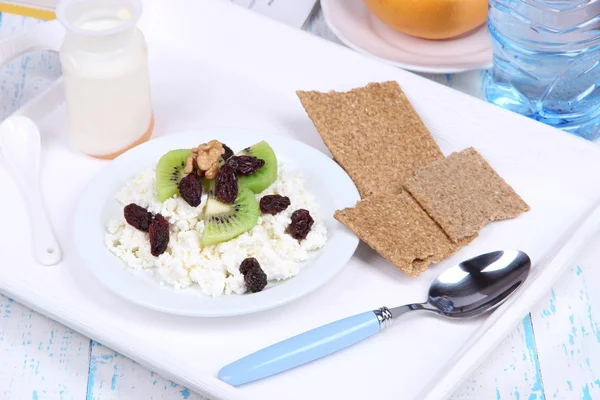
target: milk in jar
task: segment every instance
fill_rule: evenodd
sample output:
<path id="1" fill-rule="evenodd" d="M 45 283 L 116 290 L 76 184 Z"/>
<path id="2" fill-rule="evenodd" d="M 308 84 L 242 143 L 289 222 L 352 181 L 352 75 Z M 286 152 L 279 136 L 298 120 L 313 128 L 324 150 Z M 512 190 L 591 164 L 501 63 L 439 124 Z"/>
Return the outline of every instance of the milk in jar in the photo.
<path id="1" fill-rule="evenodd" d="M 142 13 L 142 4 L 137 0 L 63 0 L 57 8 L 57 17 L 66 29 L 66 35 L 60 50 L 60 57 L 64 80 L 70 135 L 76 147 L 85 154 L 104 159 L 112 159 L 127 150 L 149 139 L 152 134 L 154 123 L 152 107 L 146 41 L 136 25 Z"/>

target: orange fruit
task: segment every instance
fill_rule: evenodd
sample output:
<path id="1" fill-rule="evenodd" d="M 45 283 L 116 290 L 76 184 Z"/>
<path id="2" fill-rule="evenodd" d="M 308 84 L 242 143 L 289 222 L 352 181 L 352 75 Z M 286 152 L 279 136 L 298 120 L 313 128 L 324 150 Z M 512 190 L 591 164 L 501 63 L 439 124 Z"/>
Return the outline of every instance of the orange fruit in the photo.
<path id="1" fill-rule="evenodd" d="M 427 39 L 446 39 L 455 37 L 467 32 L 481 25 L 486 21 L 488 0 L 363 0 L 367 8 L 380 20 L 385 24 L 401 32 L 414 36 Z"/>

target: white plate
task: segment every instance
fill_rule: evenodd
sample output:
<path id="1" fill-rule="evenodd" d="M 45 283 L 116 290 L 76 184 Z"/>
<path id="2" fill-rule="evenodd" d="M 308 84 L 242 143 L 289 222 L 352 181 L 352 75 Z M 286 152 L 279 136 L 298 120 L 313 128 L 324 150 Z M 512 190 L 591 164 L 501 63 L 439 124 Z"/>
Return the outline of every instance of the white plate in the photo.
<path id="1" fill-rule="evenodd" d="M 385 25 L 368 10 L 362 0 L 320 0 L 325 20 L 329 27 L 338 38 L 349 47 L 361 53 L 365 54 L 392 65 L 417 72 L 432 73 L 454 73 L 477 69 L 485 69 L 491 67 L 492 61 L 492 46 L 486 26 L 482 26 L 469 33 L 453 39 L 443 40 L 429 40 L 418 38 L 403 34 Z"/>
<path id="2" fill-rule="evenodd" d="M 247 314 L 277 307 L 296 299 L 318 288 L 339 273 L 355 251 L 358 244 L 358 238 L 332 217 L 335 210 L 354 205 L 359 198 L 358 191 L 349 177 L 334 161 L 315 149 L 295 140 L 267 133 L 228 129 L 215 129 L 181 133 L 152 140 L 125 153 L 110 163 L 90 182 L 79 201 L 74 218 L 74 242 L 87 268 L 110 290 L 132 302 L 148 308 L 172 314 L 207 317 L 227 316 Z M 291 160 L 291 167 L 298 167 L 306 179 L 307 190 L 314 194 L 320 207 L 320 214 L 328 228 L 328 242 L 306 264 L 298 275 L 278 285 L 269 285 L 260 293 L 214 297 L 202 296 L 196 284 L 181 291 L 159 284 L 158 280 L 147 271 L 132 271 L 104 245 L 105 228 L 108 220 L 119 216 L 123 211 L 114 198 L 116 193 L 134 176 L 144 168 L 153 165 L 168 149 L 189 148 L 212 139 L 216 139 L 228 144 L 232 149 L 242 149 L 265 139 L 281 160 Z"/>

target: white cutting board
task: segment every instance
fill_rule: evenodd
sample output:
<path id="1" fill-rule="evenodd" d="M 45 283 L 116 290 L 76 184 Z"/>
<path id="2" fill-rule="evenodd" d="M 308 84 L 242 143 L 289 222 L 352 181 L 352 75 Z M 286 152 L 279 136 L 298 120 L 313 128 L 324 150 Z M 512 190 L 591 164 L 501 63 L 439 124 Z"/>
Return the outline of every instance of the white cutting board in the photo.
<path id="1" fill-rule="evenodd" d="M 188 318 L 161 314 L 129 304 L 102 288 L 84 269 L 71 242 L 71 213 L 84 186 L 106 162 L 89 159 L 71 149 L 65 130 L 66 118 L 63 106 L 40 122 L 43 139 L 42 177 L 44 197 L 65 253 L 64 262 L 54 267 L 38 266 L 31 255 L 26 211 L 15 185 L 0 167 L 3 212 L 0 233 L 0 291 L 22 303 L 203 394 L 226 399 L 401 399 L 424 398 L 427 390 L 431 399 L 443 398 L 513 328 L 587 239 L 600 220 L 600 213 L 593 214 L 557 257 L 548 259 L 600 201 L 600 147 L 403 71 L 378 63 L 352 51 L 239 8 L 224 1 L 206 0 L 199 2 L 172 0 L 167 8 L 158 0 L 147 0 L 141 26 L 148 40 L 157 135 L 215 127 L 235 127 L 270 131 L 296 138 L 328 153 L 295 94 L 295 90 L 346 90 L 373 81 L 398 80 L 445 154 L 473 145 L 531 206 L 531 211 L 514 220 L 488 225 L 475 242 L 416 279 L 409 279 L 363 244 L 340 275 L 316 292 L 285 307 L 254 315 L 217 319 Z M 330 321 L 384 305 L 391 306 L 424 300 L 429 282 L 447 266 L 480 253 L 501 248 L 520 248 L 533 258 L 536 268 L 521 297 L 495 312 L 491 318 L 452 323 L 429 315 L 409 315 L 372 339 L 317 362 L 234 390 L 215 378 L 220 367 L 259 348 Z M 469 341 L 477 351 L 456 358 L 463 345 Z M 438 375 L 444 377 L 440 385 L 432 385 Z M 483 325 L 491 329 L 480 339 Z"/>

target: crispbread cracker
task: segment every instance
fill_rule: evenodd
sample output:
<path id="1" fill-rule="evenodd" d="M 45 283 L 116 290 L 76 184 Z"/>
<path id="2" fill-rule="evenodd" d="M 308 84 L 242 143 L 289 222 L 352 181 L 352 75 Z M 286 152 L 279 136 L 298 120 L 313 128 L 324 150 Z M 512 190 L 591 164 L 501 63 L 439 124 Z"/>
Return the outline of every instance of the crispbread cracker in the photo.
<path id="1" fill-rule="evenodd" d="M 371 83 L 364 87 L 342 92 L 296 91 L 304 108 L 335 159 L 348 174 L 356 185 L 362 198 L 381 192 L 399 193 L 404 182 L 418 168 L 443 157 L 440 149 L 396 81 L 389 81 L 381 83 Z"/>
<path id="2" fill-rule="evenodd" d="M 462 243 L 453 243 L 439 227 L 407 192 L 403 191 L 397 195 L 381 194 L 371 196 L 358 202 L 356 206 L 335 212 L 334 217 L 358 235 L 360 239 L 369 245 L 381 255 L 409 276 L 416 276 L 425 271 L 430 263 L 441 261 L 462 247 Z"/>
<path id="3" fill-rule="evenodd" d="M 478 237 L 478 233 L 474 235 L 463 239 L 459 241 L 453 246 L 444 246 L 443 248 L 445 251 L 431 256 L 426 259 L 415 259 L 412 263 L 412 268 L 416 271 L 423 272 L 427 269 L 430 264 L 440 262 L 471 242 Z"/>
<path id="4" fill-rule="evenodd" d="M 469 148 L 457 153 L 454 153 L 442 160 L 435 161 L 428 165 L 419 169 L 412 178 L 408 179 L 405 186 L 421 206 L 442 228 L 454 242 L 478 233 L 481 228 L 491 221 L 513 218 L 530 209 L 520 197 L 492 168 L 475 149 Z"/>

